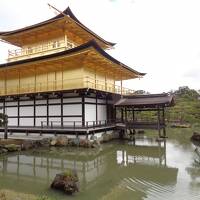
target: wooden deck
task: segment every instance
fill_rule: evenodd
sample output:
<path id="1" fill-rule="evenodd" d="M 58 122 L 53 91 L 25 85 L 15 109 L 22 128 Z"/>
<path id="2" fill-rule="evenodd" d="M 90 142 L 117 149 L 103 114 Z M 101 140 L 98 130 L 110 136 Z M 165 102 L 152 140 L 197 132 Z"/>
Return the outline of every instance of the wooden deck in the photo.
<path id="1" fill-rule="evenodd" d="M 116 123 L 116 128 L 121 129 L 153 129 L 157 130 L 159 128 L 162 129 L 166 127 L 166 125 L 162 123 L 161 124 L 160 123 L 158 128 L 158 124 L 159 123 L 153 122 L 128 122 L 126 123 Z"/>
<path id="2" fill-rule="evenodd" d="M 64 134 L 68 135 L 72 134 L 85 135 L 93 133 L 97 133 L 99 132 L 111 130 L 115 129 L 116 125 L 115 124 L 113 125 L 108 125 L 97 127 L 87 127 L 89 128 L 83 127 L 75 127 L 77 128 L 69 127 L 52 127 L 54 128 L 48 127 L 33 127 L 29 126 L 17 127 L 8 127 L 8 132 L 12 134 L 13 133 L 31 133 L 48 134 Z M 4 128 L 0 127 L 0 132 L 4 132 Z"/>

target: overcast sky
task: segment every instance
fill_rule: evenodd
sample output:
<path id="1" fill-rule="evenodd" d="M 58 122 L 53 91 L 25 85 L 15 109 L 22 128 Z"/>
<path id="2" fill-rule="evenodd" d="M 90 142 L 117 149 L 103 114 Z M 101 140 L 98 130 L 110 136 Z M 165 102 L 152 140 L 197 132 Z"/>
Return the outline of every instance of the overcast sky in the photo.
<path id="1" fill-rule="evenodd" d="M 80 21 L 106 40 L 117 43 L 114 50 L 109 51 L 110 54 L 122 62 L 139 71 L 148 73 L 145 77 L 139 80 L 128 81 L 124 84 L 130 88 L 137 90 L 141 89 L 155 93 L 166 92 L 172 89 L 176 89 L 180 86 L 188 86 L 195 89 L 200 89 L 200 0 L 0 0 L 0 32 L 22 27 L 40 22 L 56 15 L 47 5 L 48 2 L 63 11 L 68 5 Z M 0 41 L 0 63 L 6 62 L 8 48 L 13 48 Z"/>

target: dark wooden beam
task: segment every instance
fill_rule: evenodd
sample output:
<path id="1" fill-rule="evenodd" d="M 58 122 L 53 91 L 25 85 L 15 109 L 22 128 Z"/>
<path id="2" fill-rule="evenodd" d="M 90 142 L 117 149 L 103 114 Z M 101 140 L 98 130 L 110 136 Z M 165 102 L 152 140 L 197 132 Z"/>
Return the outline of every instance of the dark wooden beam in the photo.
<path id="1" fill-rule="evenodd" d="M 158 117 L 157 115 L 158 119 L 157 126 L 158 126 L 159 138 L 161 136 L 160 132 L 161 134 L 160 129 L 160 121 L 161 123 L 160 116 L 160 108 L 158 107 L 157 113 Z"/>
<path id="2" fill-rule="evenodd" d="M 49 96 L 47 95 L 46 101 L 47 99 L 47 105 L 46 103 L 47 107 L 47 126 L 49 126 Z"/>
<path id="3" fill-rule="evenodd" d="M 96 121 L 98 121 L 98 96 L 96 92 L 95 104 L 96 112 Z"/>
<path id="4" fill-rule="evenodd" d="M 34 108 L 33 106 L 34 111 L 33 115 L 34 119 L 34 126 L 36 126 L 36 104 L 35 95 L 33 98 L 33 104 Z"/>
<path id="5" fill-rule="evenodd" d="M 64 123 L 63 125 L 63 94 L 61 94 L 61 125 L 63 128 Z"/>
<path id="6" fill-rule="evenodd" d="M 83 94 L 82 99 L 82 126 L 86 125 L 85 124 L 85 97 Z"/>
<path id="7" fill-rule="evenodd" d="M 20 126 L 20 99 L 18 97 L 17 104 L 17 126 Z"/>

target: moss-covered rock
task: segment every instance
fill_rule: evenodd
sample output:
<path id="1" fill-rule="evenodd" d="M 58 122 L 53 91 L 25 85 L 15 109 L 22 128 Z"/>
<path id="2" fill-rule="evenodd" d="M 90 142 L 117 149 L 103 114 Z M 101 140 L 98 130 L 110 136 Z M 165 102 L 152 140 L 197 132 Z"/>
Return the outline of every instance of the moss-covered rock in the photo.
<path id="1" fill-rule="evenodd" d="M 66 193 L 67 194 L 71 195 L 74 194 L 74 193 L 79 191 L 79 187 L 78 184 L 79 180 L 76 172 L 72 171 L 67 171 L 61 174 L 57 174 L 53 181 L 51 185 L 51 188 L 58 190 L 60 190 Z"/>
<path id="2" fill-rule="evenodd" d="M 21 150 L 21 145 L 11 144 L 7 144 L 9 145 L 5 145 L 4 148 L 8 150 L 8 152 L 22 151 Z"/>

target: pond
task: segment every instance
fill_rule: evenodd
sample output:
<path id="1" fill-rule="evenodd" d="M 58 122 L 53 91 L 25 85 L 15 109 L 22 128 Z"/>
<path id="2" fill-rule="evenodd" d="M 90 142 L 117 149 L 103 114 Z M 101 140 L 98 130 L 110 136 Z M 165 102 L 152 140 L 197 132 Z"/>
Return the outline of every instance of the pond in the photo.
<path id="1" fill-rule="evenodd" d="M 4 190 L 16 194 L 27 194 L 31 196 L 41 196 L 45 195 L 53 199 L 71 199 L 82 200 L 95 199 L 108 200 L 112 199 L 157 200 L 163 200 L 167 199 L 174 200 L 180 199 L 187 200 L 200 199 L 200 165 L 196 162 L 199 158 L 195 150 L 197 147 L 191 143 L 189 139 L 192 133 L 192 129 L 168 129 L 167 134 L 169 138 L 164 142 L 155 142 L 156 133 L 149 131 L 144 135 L 138 136 L 136 143 L 121 141 L 114 141 L 110 143 L 104 144 L 98 149 L 66 148 L 36 149 L 37 150 L 15 154 L 11 154 L 0 158 L 0 190 Z M 68 169 L 75 169 L 78 174 L 80 182 L 80 192 L 71 197 L 49 189 L 51 183 L 56 174 L 67 170 Z"/>

